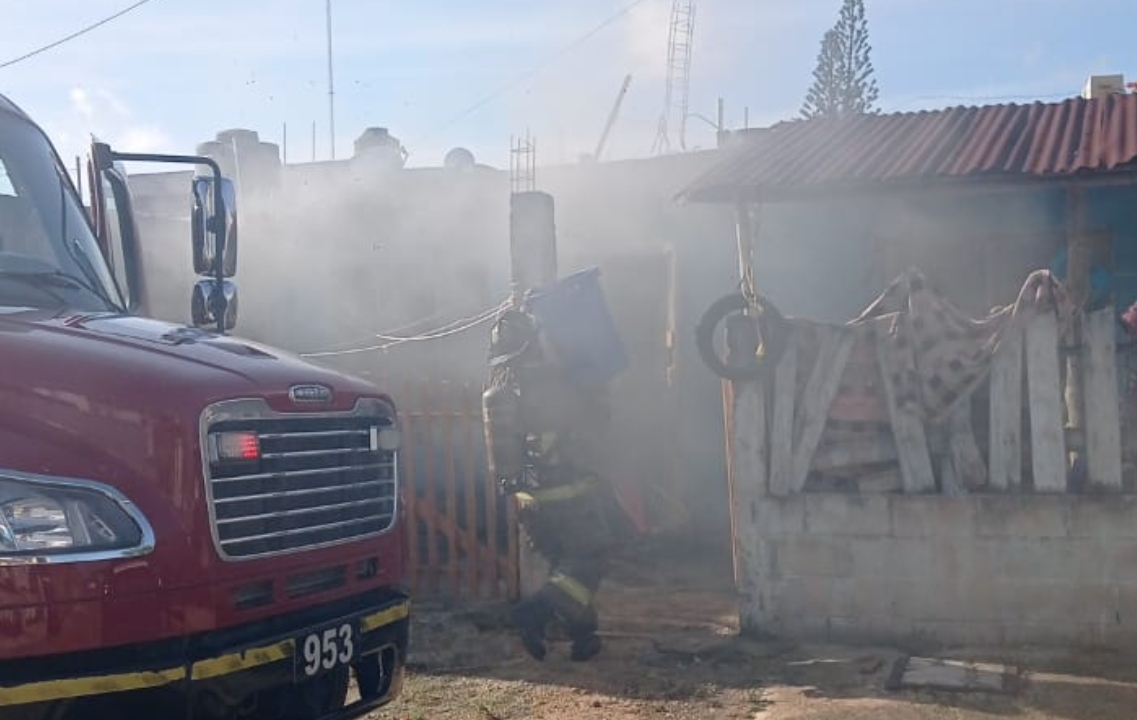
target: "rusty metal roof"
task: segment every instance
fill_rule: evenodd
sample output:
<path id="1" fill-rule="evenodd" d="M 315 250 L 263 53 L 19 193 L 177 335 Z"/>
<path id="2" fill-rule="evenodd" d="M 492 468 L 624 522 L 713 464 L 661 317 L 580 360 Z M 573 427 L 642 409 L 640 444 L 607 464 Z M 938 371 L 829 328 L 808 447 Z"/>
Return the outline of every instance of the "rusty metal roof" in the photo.
<path id="1" fill-rule="evenodd" d="M 1137 172 L 1137 94 L 1117 94 L 1094 100 L 1075 98 L 1058 103 L 949 108 L 945 110 L 832 119 L 796 120 L 779 124 L 740 140 L 735 147 L 723 149 L 724 158 L 680 193 L 683 199 L 693 201 L 729 201 L 741 198 L 777 198 L 845 188 L 888 187 L 914 183 L 984 179 L 1014 182 L 1080 178 L 1087 174 Z"/>

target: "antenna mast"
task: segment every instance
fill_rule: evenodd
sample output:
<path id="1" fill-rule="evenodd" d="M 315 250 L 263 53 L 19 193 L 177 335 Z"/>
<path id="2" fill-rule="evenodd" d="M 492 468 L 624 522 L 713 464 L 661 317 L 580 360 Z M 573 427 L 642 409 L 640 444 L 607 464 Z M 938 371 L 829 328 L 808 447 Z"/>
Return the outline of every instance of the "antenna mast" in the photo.
<path id="1" fill-rule="evenodd" d="M 669 32 L 666 85 L 664 107 L 651 153 L 656 154 L 670 151 L 672 147 L 671 133 L 674 125 L 678 127 L 678 145 L 681 150 L 686 150 L 685 134 L 688 112 L 690 71 L 695 14 L 695 4 L 693 0 L 673 0 Z"/>

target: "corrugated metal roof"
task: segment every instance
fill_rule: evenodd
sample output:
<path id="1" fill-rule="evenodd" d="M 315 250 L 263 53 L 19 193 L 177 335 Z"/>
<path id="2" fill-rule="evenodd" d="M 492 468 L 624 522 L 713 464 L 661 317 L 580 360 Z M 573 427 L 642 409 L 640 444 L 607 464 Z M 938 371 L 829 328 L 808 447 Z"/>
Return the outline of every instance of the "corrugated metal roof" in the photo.
<path id="1" fill-rule="evenodd" d="M 1134 172 L 1137 158 L 1137 94 L 1117 94 L 1094 100 L 1076 98 L 1053 104 L 998 105 L 836 119 L 799 120 L 782 123 L 724 150 L 725 158 L 685 189 L 680 197 L 694 201 L 729 201 L 739 197 L 788 196 L 842 187 L 896 185 L 905 183 L 983 178 L 1013 181 L 1064 178 L 1089 173 Z"/>

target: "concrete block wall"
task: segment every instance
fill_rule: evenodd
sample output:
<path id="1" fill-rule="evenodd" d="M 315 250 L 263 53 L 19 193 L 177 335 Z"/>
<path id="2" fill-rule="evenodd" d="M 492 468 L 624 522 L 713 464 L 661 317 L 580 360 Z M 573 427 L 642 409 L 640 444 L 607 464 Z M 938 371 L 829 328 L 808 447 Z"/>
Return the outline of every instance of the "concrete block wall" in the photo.
<path id="1" fill-rule="evenodd" d="M 739 520 L 738 538 L 748 538 L 753 547 L 740 548 L 743 629 L 795 638 L 844 642 L 878 642 L 904 646 L 969 645 L 1004 647 L 1123 648 L 1137 642 L 1137 497 L 1038 496 L 933 496 L 809 494 L 786 498 L 760 497 Z"/>

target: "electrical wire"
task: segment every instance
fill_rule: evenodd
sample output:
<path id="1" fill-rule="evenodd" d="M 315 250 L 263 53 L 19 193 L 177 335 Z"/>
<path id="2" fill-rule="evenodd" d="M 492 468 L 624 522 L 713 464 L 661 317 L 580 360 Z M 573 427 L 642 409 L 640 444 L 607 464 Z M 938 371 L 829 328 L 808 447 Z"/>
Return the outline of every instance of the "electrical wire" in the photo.
<path id="1" fill-rule="evenodd" d="M 532 77 L 548 66 L 574 50 L 648 0 L 635 0 L 620 9 L 593 28 L 566 45 L 523 73 L 504 83 L 476 102 L 429 132 L 412 140 L 412 144 L 419 144 L 476 112 L 503 94 Z"/>
<path id="2" fill-rule="evenodd" d="M 504 302 L 472 316 L 456 320 L 422 334 L 413 336 L 375 335 L 385 343 L 347 349 L 301 353 L 300 357 L 311 358 L 332 357 L 384 351 L 399 345 L 412 342 L 425 342 L 452 337 L 482 325 L 491 320 L 508 304 Z"/>
<path id="3" fill-rule="evenodd" d="M 58 40 L 7 61 L 0 63 L 0 69 L 6 68 L 60 46 L 92 31 L 142 6 L 153 0 L 139 0 L 133 4 L 115 13 Z"/>
<path id="4" fill-rule="evenodd" d="M 485 310 L 474 315 L 459 319 L 430 331 L 414 336 L 399 336 L 380 334 L 375 334 L 378 339 L 394 342 L 409 342 L 431 340 L 440 337 L 446 337 L 453 333 L 454 329 L 458 327 L 466 328 L 471 323 L 479 324 L 500 312 L 508 304 L 504 302 L 496 306 Z"/>

